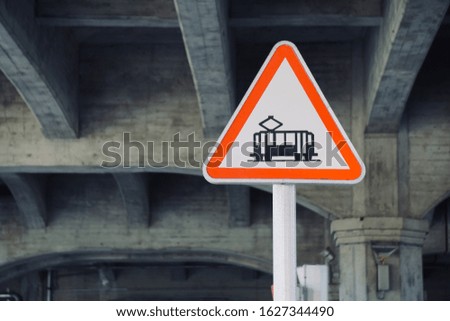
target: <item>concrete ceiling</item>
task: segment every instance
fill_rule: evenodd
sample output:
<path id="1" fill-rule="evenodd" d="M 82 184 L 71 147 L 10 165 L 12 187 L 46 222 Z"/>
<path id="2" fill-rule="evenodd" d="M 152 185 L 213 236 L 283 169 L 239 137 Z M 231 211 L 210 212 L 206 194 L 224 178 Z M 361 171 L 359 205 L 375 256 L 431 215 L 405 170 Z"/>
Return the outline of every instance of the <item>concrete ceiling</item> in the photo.
<path id="1" fill-rule="evenodd" d="M 69 252 L 84 249 L 142 249 L 147 241 L 153 249 L 162 250 L 167 244 L 187 250 L 204 246 L 218 252 L 228 250 L 270 261 L 270 203 L 267 199 L 270 186 L 210 186 L 201 178 L 200 164 L 205 155 L 198 151 L 193 155 L 180 152 L 183 159 L 194 159 L 198 162 L 183 168 L 177 166 L 174 155 L 166 155 L 159 148 L 178 132 L 184 140 L 193 132 L 202 143 L 217 138 L 273 45 L 282 39 L 296 43 L 359 153 L 363 155 L 368 171 L 365 181 L 355 187 L 327 186 L 297 186 L 298 215 L 306 220 L 298 226 L 308 237 L 316 238 L 316 244 L 308 243 L 299 249 L 308 262 L 321 263 L 316 253 L 333 242 L 327 231 L 329 220 L 346 217 L 382 216 L 423 217 L 449 196 L 450 142 L 448 138 L 450 69 L 449 62 L 450 13 L 448 0 L 409 0 L 393 1 L 371 0 L 240 1 L 178 0 L 104 0 L 82 1 L 60 0 L 0 0 L 0 218 L 7 228 L 0 235 L 6 240 L 0 249 L 0 262 L 12 262 L 21 257 L 36 257 L 63 249 Z M 154 142 L 157 149 L 140 157 L 135 146 L 128 167 L 102 168 L 102 146 L 109 141 L 124 141 L 124 133 L 130 133 L 131 141 Z M 168 166 L 147 166 L 149 158 L 166 161 Z M 199 240 L 195 237 L 205 229 L 214 229 Z M 184 222 L 191 230 L 183 230 Z M 249 267 L 261 271 L 256 264 Z"/>

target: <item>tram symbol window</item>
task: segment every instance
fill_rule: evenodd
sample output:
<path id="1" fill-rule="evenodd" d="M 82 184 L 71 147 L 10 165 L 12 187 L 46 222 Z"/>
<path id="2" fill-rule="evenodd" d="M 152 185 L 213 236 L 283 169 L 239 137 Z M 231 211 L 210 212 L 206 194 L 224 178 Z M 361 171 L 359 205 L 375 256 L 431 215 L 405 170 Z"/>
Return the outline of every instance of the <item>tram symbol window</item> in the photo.
<path id="1" fill-rule="evenodd" d="M 284 124 L 271 115 L 258 124 L 265 130 L 254 133 L 253 140 L 253 153 L 249 155 L 257 162 L 263 161 L 267 162 L 272 161 L 302 161 L 306 162 L 313 161 L 320 161 L 314 158 L 319 155 L 315 152 L 314 135 L 312 132 L 304 130 L 294 131 L 276 130 Z"/>

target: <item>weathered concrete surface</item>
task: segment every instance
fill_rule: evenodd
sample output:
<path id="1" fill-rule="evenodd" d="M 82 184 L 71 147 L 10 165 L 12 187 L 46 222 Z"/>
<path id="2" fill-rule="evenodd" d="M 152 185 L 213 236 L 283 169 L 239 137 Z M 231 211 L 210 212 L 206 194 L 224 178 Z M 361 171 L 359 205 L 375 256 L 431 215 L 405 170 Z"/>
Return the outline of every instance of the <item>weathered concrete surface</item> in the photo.
<path id="1" fill-rule="evenodd" d="M 378 26 L 381 22 L 381 1 L 377 0 L 365 1 L 346 0 L 337 2 L 331 0 L 316 2 L 318 1 L 271 1 L 267 0 L 259 1 L 248 1 L 230 0 L 230 24 L 234 27 L 244 27 L 249 28 L 287 26 L 291 27 L 302 26 Z"/>
<path id="2" fill-rule="evenodd" d="M 0 68 L 18 90 L 21 95 L 38 120 L 45 135 L 50 138 L 75 138 L 78 134 L 78 107 L 77 103 L 78 83 L 78 56 L 77 45 L 68 32 L 43 27 L 37 24 L 34 19 L 34 6 L 32 1 L 22 0 L 1 0 L 0 5 Z"/>
<path id="3" fill-rule="evenodd" d="M 299 263 L 324 263 L 318 253 L 331 244 L 328 221 L 315 214 L 331 219 L 351 218 L 353 223 L 335 232 L 338 242 L 343 298 L 377 299 L 375 262 L 369 242 L 396 243 L 400 247 L 386 262 L 392 266 L 392 291 L 385 293 L 385 299 L 420 299 L 422 242 L 425 234 L 423 227 L 411 226 L 411 218 L 420 219 L 449 195 L 450 155 L 448 135 L 449 111 L 448 38 L 440 39 L 440 34 L 449 34 L 442 26 L 417 79 L 409 70 L 418 69 L 436 30 L 424 36 L 421 28 L 438 27 L 438 21 L 408 20 L 417 9 L 414 1 L 391 1 L 379 33 L 389 24 L 396 24 L 393 37 L 382 38 L 370 64 L 362 60 L 367 26 L 380 24 L 382 1 L 258 1 L 259 7 L 253 2 L 231 1 L 231 12 L 217 9 L 218 2 L 199 1 L 198 11 L 186 10 L 184 15 L 175 12 L 173 3 L 159 0 L 133 2 L 100 0 L 84 2 L 38 0 L 38 13 L 42 19 L 72 26 L 87 23 L 115 28 L 68 28 L 80 43 L 80 140 L 49 140 L 41 133 L 37 122 L 11 84 L 0 76 L 0 172 L 35 176 L 39 173 L 49 174 L 48 227 L 30 231 L 20 219 L 18 204 L 6 189 L 0 186 L 0 270 L 6 276 L 64 262 L 151 262 L 194 260 L 227 263 L 270 271 L 271 247 L 271 195 L 243 186 L 234 199 L 225 186 L 211 186 L 201 178 L 200 163 L 205 155 L 199 150 L 162 153 L 163 142 L 173 141 L 178 131 L 183 141 L 193 132 L 199 141 L 206 142 L 202 132 L 206 126 L 217 126 L 216 118 L 203 124 L 194 80 L 201 79 L 208 85 L 211 79 L 210 61 L 221 67 L 220 79 L 226 82 L 234 69 L 228 44 L 236 46 L 236 84 L 225 84 L 221 94 L 230 95 L 236 87 L 237 97 L 242 97 L 275 41 L 287 39 L 295 41 L 328 100 L 361 156 L 365 159 L 368 171 L 365 181 L 355 187 L 325 186 L 298 186 L 297 201 L 311 211 L 298 207 Z M 365 134 L 371 101 L 366 101 L 367 96 L 384 99 L 384 86 L 399 93 L 399 101 L 410 96 L 401 123 L 402 105 L 381 116 L 401 124 L 399 132 Z M 424 253 L 442 253 L 447 247 L 445 219 L 432 226 Z M 146 181 L 150 172 L 160 178 L 152 183 L 151 202 L 145 203 L 145 188 L 131 188 L 143 183 L 123 182 L 119 187 L 111 174 L 141 177 Z M 128 141 L 129 151 L 122 146 L 108 151 L 110 156 L 102 155 L 102 145 L 113 140 L 119 142 Z M 123 166 L 113 167 L 111 150 L 120 152 Z M 390 73 L 415 85 L 410 94 L 404 82 L 392 81 Z M 408 9 L 399 15 L 389 9 L 404 5 Z M 147 206 L 152 206 L 152 225 L 148 226 Z M 172 23 L 181 16 L 184 42 L 180 28 Z M 155 150 L 147 151 L 146 141 L 155 142 Z M 232 25 L 233 34 L 221 35 L 228 25 Z M 191 161 L 187 168 L 181 167 L 179 158 Z M 367 77 L 379 77 L 365 88 Z M 99 166 L 103 160 L 110 162 L 108 170 Z M 63 47 L 64 41 L 56 37 L 57 46 Z M 214 87 L 207 87 L 213 92 L 210 96 L 217 99 Z M 270 186 L 258 186 L 259 190 L 270 190 Z"/>
<path id="4" fill-rule="evenodd" d="M 134 0 L 131 2 L 124 0 L 117 0 L 113 1 L 103 0 L 77 1 L 65 0 L 36 0 L 36 7 L 37 15 L 47 17 L 83 17 L 87 16 L 96 17 L 121 16 L 126 17 L 130 16 L 153 17 L 161 19 L 168 18 L 176 19 L 176 12 L 173 2 L 164 0 Z"/>
<path id="5" fill-rule="evenodd" d="M 409 112 L 409 123 L 410 133 L 409 137 L 410 147 L 410 172 L 409 179 L 410 193 L 409 198 L 411 214 L 417 217 L 422 217 L 431 209 L 444 199 L 450 195 L 450 183 L 449 179 L 450 173 L 450 145 L 447 132 L 450 119 L 450 107 L 448 102 L 431 102 L 429 103 L 413 103 Z"/>
<path id="6" fill-rule="evenodd" d="M 450 78 L 448 70 L 450 70 L 450 62 L 448 58 L 450 54 L 449 39 L 445 32 L 439 32 L 414 86 L 406 111 L 406 120 L 408 124 L 409 136 L 409 176 L 408 185 L 410 189 L 409 199 L 411 215 L 419 218 L 423 216 L 440 202 L 450 196 L 450 143 L 448 131 L 450 120 Z"/>
<path id="7" fill-rule="evenodd" d="M 248 227 L 251 223 L 250 208 L 251 204 L 250 199 L 250 188 L 247 186 L 227 186 L 228 199 L 230 216 L 229 217 L 229 227 Z"/>
<path id="8" fill-rule="evenodd" d="M 42 175 L 18 174 L 5 173 L 0 175 L 0 179 L 7 185 L 15 200 L 18 208 L 19 208 L 23 223 L 30 229 L 40 229 L 45 228 L 47 216 L 46 195 L 45 180 L 45 176 Z"/>
<path id="9" fill-rule="evenodd" d="M 232 59 L 227 21 L 227 1 L 187 0 L 175 0 L 175 4 L 186 50 L 196 90 L 202 117 L 203 131 L 206 138 L 217 139 L 223 129 L 227 123 L 235 107 L 234 78 Z"/>
<path id="10" fill-rule="evenodd" d="M 269 194 L 256 191 L 252 196 L 255 202 L 251 209 L 252 223 L 251 227 L 228 227 L 229 213 L 226 188 L 203 183 L 203 178 L 186 176 L 180 181 L 180 176 L 174 175 L 155 175 L 153 214 L 153 223 L 149 229 L 129 229 L 127 225 L 127 215 L 122 203 L 120 193 L 111 175 L 54 175 L 50 176 L 48 181 L 49 197 L 48 202 L 49 222 L 46 230 L 27 230 L 22 227 L 15 216 L 13 202 L 1 202 L 10 205 L 9 210 L 0 212 L 1 225 L 0 230 L 0 264 L 4 265 L 19 260 L 41 255 L 89 251 L 108 252 L 120 251 L 124 252 L 167 251 L 176 251 L 180 253 L 188 253 L 192 251 L 207 251 L 221 253 L 232 253 L 261 261 L 270 262 L 272 256 L 271 217 L 271 199 Z M 299 264 L 310 263 L 320 263 L 322 259 L 319 253 L 323 250 L 326 237 L 323 227 L 325 219 L 299 206 L 298 211 L 298 240 Z M 264 269 L 262 265 L 254 268 Z"/>
<path id="11" fill-rule="evenodd" d="M 419 301 L 424 300 L 423 286 L 423 275 L 422 252 L 422 246 L 411 246 L 402 244 L 399 247 L 400 256 L 399 254 L 400 276 L 400 300 L 407 301 Z"/>
<path id="12" fill-rule="evenodd" d="M 406 103 L 418 72 L 425 58 L 447 10 L 450 1 L 436 0 L 429 1 L 413 0 L 386 1 L 383 22 L 380 27 L 374 31 L 368 42 L 366 52 L 367 58 L 367 69 L 366 94 L 368 113 L 368 119 L 367 132 L 374 133 L 380 132 L 389 133 L 397 132 Z"/>
<path id="13" fill-rule="evenodd" d="M 424 254 L 432 254 L 437 255 L 448 252 L 449 247 L 450 243 L 450 237 L 448 232 L 450 223 L 450 204 L 448 200 L 447 200 L 435 207 L 429 218 L 427 218 L 430 222 L 430 231 L 425 242 L 424 247 Z"/>
<path id="14" fill-rule="evenodd" d="M 33 262 L 38 266 L 45 266 L 41 262 L 47 262 L 46 267 L 51 266 L 52 290 L 51 296 L 53 301 L 82 300 L 173 300 L 181 301 L 190 300 L 271 300 L 271 292 L 272 276 L 268 273 L 246 267 L 245 258 L 229 253 L 219 253 L 194 251 L 184 252 L 145 252 L 102 252 L 89 252 L 60 255 L 35 257 Z M 37 271 L 32 271 L 21 277 L 4 282 L 0 281 L 3 288 L 9 288 L 12 293 L 20 294 L 23 300 L 37 301 L 46 299 L 46 280 L 41 276 L 46 276 L 47 272 Z M 23 265 L 15 264 L 16 269 L 22 269 Z M 31 265 L 30 259 L 27 265 Z"/>
<path id="15" fill-rule="evenodd" d="M 34 119 L 7 80 L 2 79 L 2 110 L 0 133 L 2 137 L 0 153 L 2 170 L 55 171 L 87 172 L 97 171 L 102 160 L 111 160 L 102 155 L 102 145 L 109 140 L 123 141 L 123 132 L 129 132 L 132 141 L 155 141 L 156 152 L 150 155 L 155 161 L 168 160 L 169 167 L 156 170 L 181 172 L 185 169 L 176 169 L 171 155 L 161 155 L 161 141 L 172 141 L 174 133 L 179 131 L 183 140 L 192 132 L 201 138 L 201 121 L 197 112 L 195 96 L 187 62 L 181 45 L 150 45 L 132 46 L 104 45 L 83 47 L 81 51 L 81 67 L 82 137 L 76 141 L 48 141 L 42 136 Z M 448 167 L 447 137 L 444 129 L 448 119 L 446 96 L 442 96 L 442 102 L 433 109 L 423 108 L 420 100 L 413 104 L 409 119 L 410 158 L 409 187 L 413 197 L 409 197 L 413 214 L 418 217 L 424 213 L 448 192 Z M 346 46 L 302 45 L 301 50 L 342 124 L 352 140 L 357 141 L 361 134 L 352 136 L 351 124 L 360 123 L 357 119 L 350 123 L 352 114 L 347 107 L 353 103 L 355 110 L 360 110 L 357 101 L 353 101 L 347 83 L 330 74 L 335 73 L 335 65 L 324 62 L 340 58 L 338 74 L 347 79 L 352 79 L 351 66 L 347 62 L 352 53 Z M 316 207 L 336 216 L 346 216 L 358 210 L 351 202 L 353 190 L 361 187 L 305 186 L 298 188 L 299 201 L 312 209 Z M 269 46 L 263 47 L 257 46 L 250 50 L 246 50 L 248 56 L 256 55 L 261 58 L 241 71 L 240 79 L 247 83 L 254 75 Z M 423 153 L 421 146 L 432 143 L 438 148 L 439 153 L 427 153 L 426 158 L 435 166 L 422 166 Z M 130 165 L 133 171 L 139 170 L 136 166 L 148 159 L 147 152 L 140 159 L 137 154 L 137 148 L 132 148 Z M 136 72 L 149 60 L 154 61 L 154 73 Z M 386 171 L 384 187 L 393 188 L 392 172 Z M 198 167 L 186 170 L 186 172 L 199 174 Z M 322 58 L 313 55 L 316 49 L 323 53 Z M 117 74 L 129 80 L 124 86 Z M 186 159 L 186 150 L 181 150 L 181 158 Z M 197 149 L 196 161 L 203 158 Z M 422 175 L 422 171 L 431 171 L 432 174 Z M 394 147 L 388 141 L 386 147 Z M 246 55 L 241 55 L 244 63 Z M 394 158 L 389 166 L 394 166 Z M 390 157 L 395 157 L 390 153 L 386 154 Z M 157 71 L 160 77 L 154 76 Z M 367 175 L 378 175 L 374 172 Z M 380 161 L 384 161 L 380 154 Z"/>
<path id="16" fill-rule="evenodd" d="M 80 130 L 81 138 L 75 141 L 57 140 L 48 140 L 40 133 L 31 113 L 27 113 L 25 106 L 6 80 L 2 79 L 2 112 L 0 129 L 1 141 L 1 156 L 9 159 L 2 159 L 1 165 L 18 167 L 27 165 L 50 166 L 90 166 L 99 167 L 102 160 L 109 160 L 102 155 L 102 145 L 109 141 L 123 142 L 124 133 L 129 132 L 131 141 L 139 141 L 146 145 L 147 141 L 155 142 L 155 152 L 150 151 L 150 155 L 157 162 L 168 161 L 168 165 L 174 165 L 173 154 L 161 153 L 161 141 L 171 141 L 178 131 L 183 139 L 195 131 L 197 139 L 202 139 L 200 115 L 198 115 L 193 85 L 183 47 L 179 45 L 147 45 L 125 46 L 115 45 L 93 46 L 81 48 L 80 75 Z M 136 150 L 132 148 L 130 166 L 138 166 L 141 159 L 136 154 Z M 143 156 L 146 161 L 149 157 L 146 152 Z M 183 149 L 181 157 L 187 154 Z M 197 153 L 198 161 L 202 158 Z"/>
<path id="17" fill-rule="evenodd" d="M 4 112 L 0 114 L 0 135 L 6 139 L 0 140 L 0 171 L 63 172 L 105 172 L 100 166 L 103 160 L 109 161 L 113 160 L 102 154 L 102 145 L 110 141 L 124 142 L 124 133 L 130 133 L 130 142 L 154 142 L 154 152 L 146 147 L 139 157 L 137 147 L 130 148 L 129 167 L 125 169 L 121 167 L 109 170 L 132 171 L 181 172 L 200 175 L 199 165 L 204 156 L 198 148 L 189 158 L 196 167 L 181 168 L 176 166 L 173 153 L 162 153 L 163 141 L 170 142 L 174 140 L 174 135 L 179 132 L 181 140 L 186 140 L 189 134 L 195 133 L 195 137 L 203 142 L 201 122 L 197 107 L 197 103 L 186 57 L 182 45 L 137 45 L 131 46 L 109 45 L 81 47 L 80 69 L 81 136 L 77 141 L 54 140 L 46 140 L 40 132 L 38 127 L 32 116 L 6 79 L 0 81 L 3 99 L 1 105 Z M 309 186 L 303 188 L 299 187 L 298 202 L 328 218 L 348 210 L 348 198 L 351 194 L 351 187 L 320 187 Z M 340 91 L 334 87 L 340 82 L 327 72 L 333 69 L 333 65 L 328 63 L 321 68 L 321 64 L 333 56 L 329 49 L 323 60 L 317 60 L 315 71 L 321 74 L 321 85 L 330 99 Z M 336 98 L 337 114 L 344 126 L 349 127 L 347 104 L 351 98 L 348 92 Z M 162 163 L 167 162 L 167 167 L 153 164 L 154 168 L 149 168 L 147 164 L 149 159 Z M 180 152 L 181 161 L 188 159 L 187 149 L 183 147 Z M 152 69 L 141 69 L 151 61 Z M 116 150 L 124 155 L 123 146 Z M 338 51 L 344 61 L 345 52 Z M 309 52 L 312 53 L 314 46 L 309 46 Z M 138 168 L 141 163 L 146 168 Z M 326 46 L 318 46 L 322 50 Z"/>
<path id="18" fill-rule="evenodd" d="M 282 0 L 275 2 L 268 0 L 249 0 L 245 1 L 235 0 L 230 0 L 230 17 L 259 17 L 288 16 L 303 15 L 313 17 L 322 15 L 339 16 L 339 15 L 353 17 L 365 16 L 366 17 L 380 17 L 382 13 L 382 1 L 378 0 L 359 1 L 357 0 L 345 0 L 337 2 L 330 0 L 323 0 L 319 2 L 311 0 L 307 0 L 299 2 L 296 1 Z"/>
<path id="19" fill-rule="evenodd" d="M 357 218 L 337 220 L 331 224 L 331 229 L 339 249 L 340 275 L 340 300 L 423 300 L 422 259 L 422 247 L 428 231 L 428 221 L 398 218 L 374 217 L 372 218 Z M 377 264 L 388 264 L 389 268 L 390 287 L 388 291 L 378 291 L 377 284 Z"/>
<path id="20" fill-rule="evenodd" d="M 97 0 L 93 1 L 47 0 L 38 0 L 36 3 L 36 12 L 39 22 L 46 25 L 70 27 L 137 27 L 170 28 L 178 28 L 178 23 L 173 2 L 162 0 L 135 0 L 131 2 L 127 1 L 113 1 Z"/>
<path id="21" fill-rule="evenodd" d="M 173 265 L 163 264 L 159 266 L 138 267 L 133 269 L 115 267 L 116 275 L 115 287 L 111 286 L 102 289 L 98 287 L 98 276 L 92 271 L 87 271 L 83 278 L 72 274 L 74 270 L 69 267 L 62 270 L 56 275 L 58 287 L 54 292 L 55 301 L 64 300 L 135 300 L 139 298 L 147 300 L 169 300 L 180 301 L 187 300 L 191 301 L 218 300 L 271 300 L 270 284 L 272 284 L 271 275 L 250 270 L 241 267 L 219 264 L 207 266 L 197 263 Z M 177 270 L 187 277 L 178 279 L 172 278 Z M 255 278 L 244 278 L 244 274 L 255 273 Z"/>
<path id="22" fill-rule="evenodd" d="M 289 1 L 278 2 L 260 1 L 257 4 L 253 1 L 230 1 L 230 25 L 234 27 L 244 27 L 248 28 L 282 26 L 350 26 L 357 27 L 378 26 L 382 21 L 380 0 L 364 1 L 351 0 L 347 1 L 323 1 L 319 3 L 312 1 L 295 2 Z M 40 22 L 44 24 L 58 26 L 70 26 L 85 27 L 90 26 L 113 27 L 134 27 L 138 26 L 168 28 L 179 27 L 173 2 L 157 0 L 147 1 L 134 1 L 130 3 L 126 1 L 112 1 L 98 0 L 85 2 L 64 0 L 37 0 L 36 5 L 37 16 Z"/>
<path id="23" fill-rule="evenodd" d="M 353 44 L 352 49 L 352 72 L 351 76 L 352 80 L 352 99 L 351 124 L 352 136 L 351 138 L 353 145 L 358 152 L 361 158 L 365 153 L 365 128 L 366 112 L 364 96 L 364 71 L 363 44 Z M 353 217 L 361 217 L 365 216 L 366 210 L 366 200 L 367 186 L 364 178 L 363 182 L 353 187 L 352 192 L 352 207 L 351 212 Z M 368 175 L 367 170 L 367 164 L 366 167 L 366 175 Z"/>
<path id="24" fill-rule="evenodd" d="M 367 173 L 364 182 L 366 189 L 366 193 L 365 216 L 399 216 L 398 208 L 399 204 L 398 191 L 398 174 L 397 139 L 397 135 L 387 134 L 373 134 L 366 136 L 365 143 L 366 156 L 365 162 Z"/>
<path id="25" fill-rule="evenodd" d="M 147 228 L 151 223 L 151 212 L 150 197 L 149 182 L 147 182 L 147 178 L 144 174 L 134 173 L 114 173 L 113 176 L 118 186 L 126 210 L 128 226 L 132 228 Z"/>
<path id="26" fill-rule="evenodd" d="M 342 216 L 352 216 L 363 217 L 368 215 L 379 216 L 396 216 L 418 218 L 423 218 L 426 213 L 449 195 L 450 188 L 448 180 L 450 173 L 450 159 L 449 142 L 445 128 L 450 120 L 450 114 L 448 106 L 449 95 L 447 89 L 450 85 L 447 71 L 448 63 L 448 49 L 444 44 L 448 39 L 439 35 L 430 52 L 430 56 L 425 62 L 412 91 L 399 133 L 389 134 L 364 134 L 364 100 L 361 90 L 363 70 L 361 63 L 357 64 L 361 54 L 357 52 L 353 59 L 354 64 L 353 107 L 353 143 L 359 147 L 359 152 L 363 155 L 367 170 L 366 177 L 363 182 L 353 188 L 353 209 Z"/>
<path id="27" fill-rule="evenodd" d="M 123 132 L 129 132 L 131 141 L 155 141 L 155 152 L 138 157 L 136 148 L 132 148 L 130 154 L 130 171 L 146 171 L 183 172 L 200 174 L 198 167 L 176 168 L 172 155 L 161 155 L 161 141 L 171 141 L 175 132 L 180 132 L 182 140 L 195 131 L 196 137 L 201 138 L 201 121 L 197 111 L 193 85 L 182 46 L 173 45 L 140 45 L 130 46 L 108 45 L 83 47 L 81 51 L 81 100 L 82 108 L 81 129 L 82 137 L 76 141 L 46 140 L 39 131 L 38 126 L 17 94 L 6 79 L 1 80 L 3 113 L 0 119 L 1 148 L 0 155 L 2 171 L 60 172 L 67 170 L 71 172 L 98 172 L 102 160 L 111 160 L 102 154 L 102 145 L 108 141 L 123 141 Z M 448 192 L 448 165 L 447 138 L 444 129 L 448 119 L 447 97 L 443 96 L 440 104 L 433 109 L 421 107 L 423 98 L 412 105 L 409 120 L 410 159 L 409 182 L 411 210 L 416 217 L 422 215 Z M 362 134 L 360 129 L 353 135 L 353 125 L 361 124 L 362 115 L 354 118 L 361 105 L 356 95 L 352 98 L 350 92 L 357 92 L 339 78 L 352 79 L 352 66 L 348 61 L 353 56 L 351 46 L 302 45 L 300 49 L 341 122 L 362 155 L 365 143 L 357 143 Z M 326 216 L 347 216 L 357 212 L 364 214 L 361 206 L 352 205 L 352 196 L 365 182 L 355 187 L 315 186 L 298 186 L 298 202 Z M 240 68 L 241 89 L 251 80 L 270 46 L 241 47 L 241 58 L 238 62 L 241 66 L 253 56 L 258 57 L 246 68 Z M 394 187 L 395 148 L 385 155 L 392 158 L 385 172 L 384 183 L 374 184 L 381 194 Z M 159 161 L 168 160 L 169 168 L 136 168 L 141 163 L 146 163 L 149 158 Z M 427 161 L 435 166 L 422 166 L 423 153 L 421 147 L 426 143 L 435 145 L 439 152 L 426 154 Z M 392 200 L 379 198 L 374 204 L 374 213 L 379 216 L 377 203 L 388 201 L 391 211 L 395 208 L 392 202 L 394 191 L 385 195 Z M 394 148 L 393 141 L 376 142 L 383 153 L 389 148 Z M 138 72 L 149 60 L 154 64 L 153 73 Z M 187 149 L 181 149 L 181 159 L 187 159 Z M 388 160 L 383 155 L 372 152 L 382 162 Z M 198 149 L 194 159 L 199 161 L 203 158 Z M 335 64 L 326 63 L 338 59 L 338 71 Z M 367 174 L 376 178 L 378 174 L 374 171 Z M 314 55 L 316 49 L 322 53 L 321 57 Z M 419 173 L 424 171 L 432 171 L 428 176 Z M 123 77 L 129 81 L 124 84 L 119 77 Z M 424 91 L 428 85 L 424 84 L 419 90 Z M 354 112 L 350 111 L 348 106 L 353 106 Z M 353 199 L 364 200 L 359 196 Z"/>

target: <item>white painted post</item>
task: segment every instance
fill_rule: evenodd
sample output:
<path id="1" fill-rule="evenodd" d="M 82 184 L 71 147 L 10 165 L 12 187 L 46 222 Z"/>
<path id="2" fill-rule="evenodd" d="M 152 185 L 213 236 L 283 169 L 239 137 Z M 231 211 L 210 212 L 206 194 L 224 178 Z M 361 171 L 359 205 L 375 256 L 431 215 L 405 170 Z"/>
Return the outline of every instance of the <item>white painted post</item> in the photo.
<path id="1" fill-rule="evenodd" d="M 274 301 L 296 301 L 296 286 L 297 282 L 296 273 L 296 196 L 295 185 L 291 184 L 273 184 L 273 269 L 274 291 Z"/>

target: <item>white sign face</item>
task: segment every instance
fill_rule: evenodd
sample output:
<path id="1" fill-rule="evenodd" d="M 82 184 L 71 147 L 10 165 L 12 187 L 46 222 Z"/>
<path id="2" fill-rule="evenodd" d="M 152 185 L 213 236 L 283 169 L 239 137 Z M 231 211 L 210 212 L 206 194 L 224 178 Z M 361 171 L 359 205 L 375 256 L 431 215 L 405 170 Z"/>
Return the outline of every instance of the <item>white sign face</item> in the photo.
<path id="1" fill-rule="evenodd" d="M 203 169 L 204 176 L 209 182 L 218 183 L 248 182 L 277 183 L 337 183 L 346 184 L 357 183 L 363 178 L 365 171 L 363 164 L 318 86 L 297 49 L 294 45 L 288 42 L 280 42 L 275 46 L 219 139 L 216 149 L 212 152 Z"/>
<path id="2" fill-rule="evenodd" d="M 348 168 L 338 150 L 335 158 L 327 159 L 326 154 L 326 144 L 335 149 L 335 145 L 304 90 L 299 84 L 293 71 L 286 60 L 284 60 L 258 102 L 255 108 L 237 137 L 235 142 L 251 142 L 247 149 L 233 148 L 228 152 L 220 166 L 223 168 L 228 167 L 235 168 L 248 166 L 250 168 L 294 168 Z M 263 147 L 260 152 L 262 160 L 257 161 L 257 155 L 250 156 L 254 151 L 254 134 L 257 134 L 255 143 L 268 144 L 275 143 L 277 147 L 285 144 L 293 149 L 291 154 L 288 148 L 281 151 L 270 149 L 268 154 Z M 305 144 L 311 144 L 315 149 L 310 158 L 302 157 L 301 161 L 296 161 L 295 153 L 306 153 Z M 278 126 L 273 131 L 271 125 Z M 299 150 L 303 144 L 304 150 Z"/>

